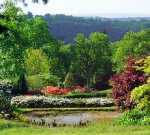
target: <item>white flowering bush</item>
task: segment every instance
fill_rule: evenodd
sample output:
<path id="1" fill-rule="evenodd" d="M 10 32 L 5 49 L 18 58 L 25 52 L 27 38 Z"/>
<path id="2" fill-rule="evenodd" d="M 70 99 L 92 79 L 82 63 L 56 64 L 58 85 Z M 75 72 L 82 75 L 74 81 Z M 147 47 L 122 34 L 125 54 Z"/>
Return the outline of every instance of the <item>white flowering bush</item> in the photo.
<path id="1" fill-rule="evenodd" d="M 0 80 L 0 92 L 2 92 L 10 94 L 12 93 L 13 87 L 12 82 L 9 80 Z"/>
<path id="2" fill-rule="evenodd" d="M 53 97 L 37 96 L 15 96 L 17 97 L 13 97 L 11 101 L 11 104 L 17 106 L 15 107 L 30 108 L 43 108 L 60 107 L 101 107 L 112 106 L 114 104 L 112 99 L 102 98 L 91 98 L 85 99 L 83 98 L 79 99 L 75 99 L 59 98 Z"/>

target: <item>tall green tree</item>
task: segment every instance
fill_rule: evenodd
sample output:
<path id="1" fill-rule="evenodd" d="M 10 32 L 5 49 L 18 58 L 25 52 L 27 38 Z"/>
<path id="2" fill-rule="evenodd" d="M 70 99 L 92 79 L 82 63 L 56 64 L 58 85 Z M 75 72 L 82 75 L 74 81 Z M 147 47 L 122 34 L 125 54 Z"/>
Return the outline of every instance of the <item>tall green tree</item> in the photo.
<path id="1" fill-rule="evenodd" d="M 77 71 L 86 82 L 86 86 L 89 87 L 96 82 L 97 75 L 98 76 L 100 76 L 104 74 L 107 69 L 109 64 L 110 64 L 110 54 L 111 56 L 109 45 L 109 40 L 108 36 L 102 33 L 93 33 L 87 38 L 82 34 L 78 34 L 75 40 L 76 42 L 76 55 L 77 53 L 76 60 L 76 65 Z M 109 68 L 111 71 L 111 66 Z"/>
<path id="2" fill-rule="evenodd" d="M 27 75 L 32 76 L 30 75 L 45 74 L 43 73 L 48 74 L 49 72 L 49 63 L 48 58 L 44 52 L 43 53 L 42 49 L 33 49 L 31 48 L 26 50 L 25 61 L 25 67 Z"/>
<path id="3" fill-rule="evenodd" d="M 6 28 L 4 32 L 0 33 L 0 49 L 1 53 L 6 54 L 8 55 L 7 59 L 3 59 L 3 66 L 8 66 L 4 68 L 7 69 L 9 69 L 9 65 L 11 69 L 12 66 L 6 61 L 9 61 L 8 58 L 10 58 L 13 66 L 13 70 L 13 74 L 10 74 L 10 76 L 17 76 L 25 72 L 24 63 L 24 57 L 26 49 L 32 47 L 36 49 L 43 47 L 45 45 L 53 40 L 50 34 L 49 35 L 48 26 L 47 24 L 41 17 L 29 18 L 25 15 L 24 14 L 21 9 L 16 7 L 14 3 L 9 1 L 6 1 L 4 4 L 4 8 L 2 13 L 1 14 L 2 17 L 0 19 L 0 26 L 2 26 L 2 28 Z M 0 69 L 2 71 L 0 71 L 2 74 L 3 70 Z M 4 71 L 7 72 L 6 70 Z"/>
<path id="4" fill-rule="evenodd" d="M 50 66 L 50 70 L 51 74 L 53 74 L 58 76 L 63 79 L 61 80 L 63 81 L 66 75 L 70 70 L 71 65 L 75 56 L 75 48 L 74 46 L 69 44 L 65 45 L 63 42 L 59 41 L 57 42 L 51 42 L 46 45 L 43 47 L 42 48 L 49 58 Z"/>
<path id="5" fill-rule="evenodd" d="M 123 70 L 124 66 L 126 60 L 129 56 L 136 57 L 147 55 L 150 53 L 150 30 L 144 30 L 140 32 L 129 32 L 126 34 L 124 36 L 121 40 L 115 43 L 112 47 L 115 48 L 113 52 L 113 56 L 112 58 L 114 66 L 114 71 L 119 72 L 122 70 Z"/>

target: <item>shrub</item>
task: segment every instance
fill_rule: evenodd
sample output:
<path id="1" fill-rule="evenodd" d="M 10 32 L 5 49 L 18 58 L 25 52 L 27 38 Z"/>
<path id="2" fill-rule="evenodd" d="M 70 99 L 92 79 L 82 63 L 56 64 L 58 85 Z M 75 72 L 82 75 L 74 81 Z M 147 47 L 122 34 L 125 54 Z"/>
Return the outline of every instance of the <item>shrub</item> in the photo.
<path id="1" fill-rule="evenodd" d="M 19 77 L 16 90 L 14 94 L 26 94 L 28 90 L 28 88 L 26 78 L 24 73 L 22 73 Z"/>
<path id="2" fill-rule="evenodd" d="M 126 125 L 146 125 L 150 124 L 150 113 L 146 112 L 147 111 L 142 111 L 137 109 L 133 109 L 133 110 L 128 111 L 123 114 L 124 115 L 120 117 L 117 122 L 119 123 L 117 124 Z"/>
<path id="3" fill-rule="evenodd" d="M 110 95 L 112 94 L 110 90 L 109 91 L 107 90 L 103 91 L 94 92 L 84 93 L 69 93 L 69 94 L 64 96 L 64 97 L 69 98 L 89 98 L 96 97 L 94 98 L 105 97 L 112 97 Z"/>
<path id="4" fill-rule="evenodd" d="M 53 97 L 37 96 L 16 96 L 18 97 L 13 97 L 11 101 L 11 104 L 17 107 L 28 108 L 43 108 L 60 107 L 91 107 L 109 107 L 114 105 L 112 99 L 102 98 L 93 98 L 83 99 L 85 98 L 77 99 L 71 99 L 63 98 Z"/>
<path id="5" fill-rule="evenodd" d="M 39 75 L 29 76 L 28 75 L 27 79 L 29 90 L 39 90 L 46 86 L 52 85 L 53 86 L 58 86 L 56 85 L 60 82 L 60 78 L 56 77 L 58 76 L 47 74 L 41 74 L 43 75 L 37 74 Z"/>
<path id="6" fill-rule="evenodd" d="M 143 110 L 150 111 L 150 84 L 147 84 L 137 87 L 134 89 L 133 90 L 131 94 L 131 99 L 135 101 L 137 105 L 137 108 Z"/>
<path id="7" fill-rule="evenodd" d="M 2 117 L 6 118 L 10 118 L 12 114 L 13 110 L 13 107 L 11 105 L 11 100 L 10 96 L 9 96 L 5 93 L 4 92 L 0 92 L 0 113 Z"/>
<path id="8" fill-rule="evenodd" d="M 141 70 L 148 74 L 150 74 L 150 56 L 148 56 L 144 58 L 139 60 L 139 61 L 136 62 L 138 66 L 137 67 L 138 70 Z"/>
<path id="9" fill-rule="evenodd" d="M 136 87 L 144 83 L 145 79 L 145 77 L 143 73 L 144 72 L 138 71 L 136 70 L 135 65 L 136 67 L 135 62 L 135 60 L 131 58 L 128 58 L 127 65 L 124 71 L 123 72 L 112 77 L 111 82 L 111 83 L 113 87 L 112 92 L 114 94 L 112 94 L 116 104 L 118 107 L 118 109 L 123 109 L 121 110 L 127 109 L 131 109 L 133 105 L 133 103 L 130 99 L 130 95 L 132 90 Z"/>
<path id="10" fill-rule="evenodd" d="M 0 83 L 0 92 L 2 92 L 10 94 L 13 92 L 14 87 L 11 81 L 9 80 L 1 80 Z"/>
<path id="11" fill-rule="evenodd" d="M 25 67 L 27 75 L 34 75 L 38 74 L 49 73 L 49 63 L 48 58 L 44 52 L 43 53 L 42 49 L 33 49 L 31 48 L 26 50 L 25 63 Z"/>
<path id="12" fill-rule="evenodd" d="M 71 90 L 68 88 L 62 88 L 50 86 L 46 86 L 48 87 L 44 87 L 41 92 L 46 95 L 64 95 L 68 94 Z"/>
<path id="13" fill-rule="evenodd" d="M 142 119 L 142 124 L 145 125 L 150 125 L 150 116 L 145 116 L 143 120 Z"/>

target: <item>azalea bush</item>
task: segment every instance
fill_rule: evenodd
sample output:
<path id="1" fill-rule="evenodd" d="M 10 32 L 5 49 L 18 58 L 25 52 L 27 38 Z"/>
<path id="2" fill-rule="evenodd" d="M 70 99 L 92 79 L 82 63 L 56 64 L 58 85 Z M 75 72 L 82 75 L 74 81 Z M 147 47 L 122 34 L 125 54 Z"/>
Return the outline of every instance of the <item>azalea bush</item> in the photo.
<path id="1" fill-rule="evenodd" d="M 141 71 L 137 71 L 136 68 L 135 59 L 131 58 L 128 58 L 127 64 L 123 72 L 119 74 L 113 76 L 111 80 L 112 88 L 113 86 L 112 93 L 113 97 L 117 106 L 119 107 L 117 108 L 122 110 L 127 109 L 131 109 L 133 106 L 134 102 L 131 101 L 133 100 L 130 100 L 131 91 L 136 87 L 144 83 L 145 81 L 145 77 L 143 72 Z"/>
<path id="2" fill-rule="evenodd" d="M 48 87 L 44 87 L 41 91 L 44 95 L 64 95 L 68 94 L 71 90 L 68 88 L 63 88 L 51 86 L 46 86 Z"/>
<path id="3" fill-rule="evenodd" d="M 44 87 L 41 91 L 41 93 L 43 93 L 45 95 L 66 95 L 70 93 L 73 94 L 79 93 L 83 93 L 87 91 L 87 89 L 83 87 L 79 86 L 73 86 L 69 88 L 52 86 L 48 86 Z"/>

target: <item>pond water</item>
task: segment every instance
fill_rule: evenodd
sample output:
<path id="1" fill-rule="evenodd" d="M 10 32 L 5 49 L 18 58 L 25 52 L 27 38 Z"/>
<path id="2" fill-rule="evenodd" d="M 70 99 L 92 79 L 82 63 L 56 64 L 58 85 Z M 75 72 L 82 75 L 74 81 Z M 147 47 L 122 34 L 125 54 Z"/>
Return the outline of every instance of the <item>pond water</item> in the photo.
<path id="1" fill-rule="evenodd" d="M 93 122 L 107 120 L 112 120 L 114 118 L 118 117 L 119 113 L 115 112 L 49 112 L 35 111 L 37 112 L 24 113 L 25 117 L 32 123 L 41 126 L 48 126 L 50 127 L 59 126 L 74 125 L 85 126 L 90 123 Z"/>

